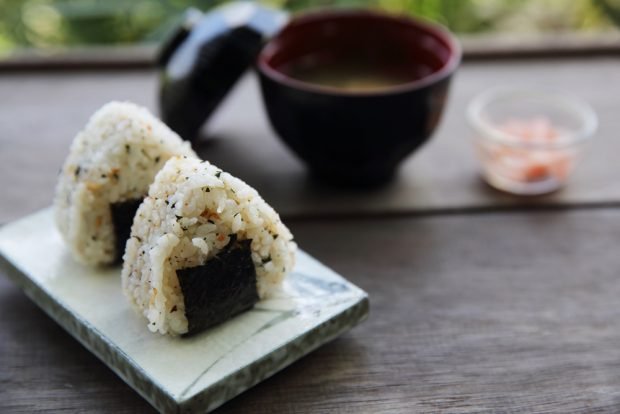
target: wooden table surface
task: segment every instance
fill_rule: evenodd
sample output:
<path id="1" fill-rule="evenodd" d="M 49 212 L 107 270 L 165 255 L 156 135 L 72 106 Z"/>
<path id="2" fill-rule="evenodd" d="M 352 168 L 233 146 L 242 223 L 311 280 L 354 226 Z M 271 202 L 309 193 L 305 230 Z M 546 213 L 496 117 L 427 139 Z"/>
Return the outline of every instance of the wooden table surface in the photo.
<path id="1" fill-rule="evenodd" d="M 620 174 L 616 154 L 620 153 L 620 128 L 619 103 L 612 86 L 620 84 L 620 59 L 612 56 L 586 59 L 506 60 L 497 62 L 477 61 L 464 64 L 456 76 L 442 125 L 426 146 L 404 163 L 396 180 L 386 187 L 370 192 L 343 191 L 317 185 L 308 178 L 303 166 L 275 136 L 267 124 L 255 78 L 251 76 L 246 77 L 204 131 L 205 138 L 196 149 L 203 157 L 249 182 L 285 217 L 321 217 L 339 215 L 376 215 L 509 208 L 516 206 L 598 205 L 620 201 Z M 54 189 L 57 173 L 72 139 L 95 110 L 109 100 L 131 100 L 156 110 L 156 77 L 153 71 L 136 69 L 129 71 L 110 70 L 102 71 L 0 72 L 0 132 L 0 177 L 13 185 L 4 190 L 9 203 L 0 207 L 0 224 L 49 205 Z M 469 100 L 486 88 L 503 85 L 533 85 L 537 87 L 557 88 L 577 95 L 590 102 L 600 118 L 600 128 L 577 172 L 565 190 L 548 196 L 524 199 L 507 196 L 489 189 L 478 177 L 478 166 L 470 141 L 470 134 L 465 118 L 465 109 Z"/>
<path id="2" fill-rule="evenodd" d="M 256 186 L 285 216 L 301 247 L 370 293 L 371 315 L 368 321 L 221 407 L 218 413 L 241 413 L 512 412 L 620 412 L 620 220 L 620 171 L 618 164 L 620 117 L 616 86 L 620 78 L 618 59 L 608 57 L 583 60 L 565 59 L 466 63 L 457 78 L 444 124 L 428 146 L 405 164 L 396 183 L 377 193 L 337 193 L 306 180 L 301 164 L 278 143 L 265 124 L 253 78 L 246 78 L 205 132 L 212 137 L 199 147 L 202 154 Z M 601 119 L 601 127 L 589 157 L 566 189 L 551 196 L 525 200 L 502 195 L 483 186 L 476 177 L 475 161 L 468 147 L 462 107 L 479 89 L 496 84 L 539 82 L 568 88 L 592 102 Z M 92 111 L 109 99 L 130 99 L 154 108 L 156 79 L 150 70 L 0 73 L 0 181 L 5 192 L 0 202 L 0 222 L 5 222 L 50 204 L 56 172 L 74 135 Z M 0 280 L 0 412 L 153 412 L 152 408 L 108 369 L 34 305 L 5 276 Z"/>

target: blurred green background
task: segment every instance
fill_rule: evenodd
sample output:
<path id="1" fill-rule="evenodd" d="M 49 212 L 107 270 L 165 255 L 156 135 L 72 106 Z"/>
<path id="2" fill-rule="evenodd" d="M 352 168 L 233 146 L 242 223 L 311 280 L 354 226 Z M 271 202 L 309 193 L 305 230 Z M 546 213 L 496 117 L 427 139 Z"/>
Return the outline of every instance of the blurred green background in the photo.
<path id="1" fill-rule="evenodd" d="M 165 36 L 178 20 L 181 13 L 190 6 L 205 10 L 226 2 L 221 0 L 134 0 L 0 0 L 0 54 L 7 54 L 17 49 L 26 48 L 53 49 L 77 46 L 145 43 L 158 42 Z M 420 16 L 442 23 L 459 34 L 510 33 L 529 33 L 602 32 L 616 30 L 620 25 L 620 0 L 372 0 L 261 0 L 264 4 L 285 8 L 294 12 L 319 7 L 364 7 L 377 8 Z"/>

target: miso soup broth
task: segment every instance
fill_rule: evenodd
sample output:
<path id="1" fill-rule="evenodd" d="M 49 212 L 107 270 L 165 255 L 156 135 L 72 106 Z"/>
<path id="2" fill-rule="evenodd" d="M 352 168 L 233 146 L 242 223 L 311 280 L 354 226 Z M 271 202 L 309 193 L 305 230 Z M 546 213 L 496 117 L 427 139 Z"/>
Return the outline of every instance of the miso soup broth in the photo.
<path id="1" fill-rule="evenodd" d="M 302 59 L 289 63 L 284 70 L 287 75 L 293 78 L 307 83 L 354 92 L 375 91 L 384 89 L 408 83 L 432 73 L 432 69 L 426 65 L 410 62 L 381 62 L 379 58 L 375 61 L 368 59 L 343 59 L 319 61 L 315 59 Z"/>

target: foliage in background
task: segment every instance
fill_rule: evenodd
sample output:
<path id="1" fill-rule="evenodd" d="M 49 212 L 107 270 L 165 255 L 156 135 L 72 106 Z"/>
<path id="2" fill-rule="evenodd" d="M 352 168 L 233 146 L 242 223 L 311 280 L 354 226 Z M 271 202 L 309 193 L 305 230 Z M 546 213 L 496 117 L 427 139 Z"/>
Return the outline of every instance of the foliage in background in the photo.
<path id="1" fill-rule="evenodd" d="M 204 11 L 227 1 L 224 0 L 0 0 L 0 52 L 23 47 L 49 48 L 101 44 L 128 44 L 140 42 L 156 42 L 162 39 L 174 24 L 185 9 L 191 5 Z M 529 32 L 598 31 L 611 29 L 614 23 L 620 27 L 620 0 L 362 0 L 258 0 L 263 3 L 297 12 L 318 7 L 368 7 L 421 16 L 441 23 L 458 33 L 513 32 Z"/>

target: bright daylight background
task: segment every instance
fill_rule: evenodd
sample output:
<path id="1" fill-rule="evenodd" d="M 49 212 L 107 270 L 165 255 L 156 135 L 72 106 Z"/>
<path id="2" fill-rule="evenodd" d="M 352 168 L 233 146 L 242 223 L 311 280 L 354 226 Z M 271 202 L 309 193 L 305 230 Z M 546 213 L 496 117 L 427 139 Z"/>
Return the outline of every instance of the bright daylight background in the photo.
<path id="1" fill-rule="evenodd" d="M 0 0 L 0 54 L 5 55 L 22 48 L 55 49 L 67 47 L 95 45 L 145 44 L 159 42 L 176 23 L 184 9 L 190 6 L 205 10 L 226 2 L 221 0 L 134 0 Z M 620 26 L 620 0 L 380 0 L 262 0 L 261 3 L 288 9 L 294 12 L 324 6 L 349 7 L 370 7 L 417 15 L 439 22 L 460 34 L 511 33 L 525 33 L 529 34 L 579 32 L 586 34 L 617 31 Z"/>

